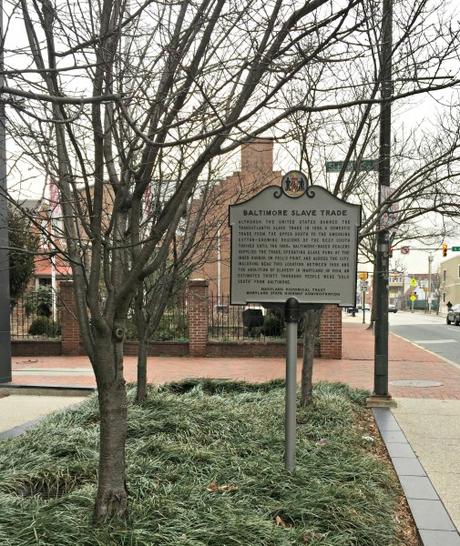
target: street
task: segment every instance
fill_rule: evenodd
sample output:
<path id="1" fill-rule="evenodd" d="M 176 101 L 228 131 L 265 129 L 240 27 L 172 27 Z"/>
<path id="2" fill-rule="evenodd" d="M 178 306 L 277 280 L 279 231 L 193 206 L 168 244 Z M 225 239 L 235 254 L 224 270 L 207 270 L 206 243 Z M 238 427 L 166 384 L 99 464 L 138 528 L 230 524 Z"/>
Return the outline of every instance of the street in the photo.
<path id="1" fill-rule="evenodd" d="M 460 326 L 451 325 L 447 325 L 445 317 L 441 317 L 434 314 L 429 315 L 417 312 L 414 313 L 398 311 L 397 313 L 389 313 L 390 330 L 391 332 L 411 341 L 432 352 L 460 365 Z"/>

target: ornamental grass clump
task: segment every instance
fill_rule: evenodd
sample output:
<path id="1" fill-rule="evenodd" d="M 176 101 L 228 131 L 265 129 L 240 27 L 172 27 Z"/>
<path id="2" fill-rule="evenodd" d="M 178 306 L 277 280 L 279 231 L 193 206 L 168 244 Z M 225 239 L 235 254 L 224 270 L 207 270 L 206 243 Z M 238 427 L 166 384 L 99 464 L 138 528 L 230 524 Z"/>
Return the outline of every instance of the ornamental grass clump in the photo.
<path id="1" fill-rule="evenodd" d="M 128 545 L 145 546 L 281 546 L 287 545 L 332 546 L 396 546 L 398 542 L 394 512 L 398 489 L 387 465 L 374 455 L 372 443 L 364 441 L 360 417 L 364 412 L 365 393 L 334 384 L 318 384 L 315 389 L 313 405 L 298 410 L 297 468 L 294 475 L 286 474 L 282 461 L 284 437 L 284 390 L 281 382 L 255 385 L 227 381 L 189 381 L 150 389 L 146 403 L 130 405 L 127 456 L 130 511 L 127 523 L 113 520 L 105 526 L 92 527 L 91 515 L 96 486 L 98 443 L 98 411 L 95 397 L 79 407 L 53 416 L 23 436 L 2 443 L 0 453 L 0 544 L 7 546 L 94 546 Z"/>

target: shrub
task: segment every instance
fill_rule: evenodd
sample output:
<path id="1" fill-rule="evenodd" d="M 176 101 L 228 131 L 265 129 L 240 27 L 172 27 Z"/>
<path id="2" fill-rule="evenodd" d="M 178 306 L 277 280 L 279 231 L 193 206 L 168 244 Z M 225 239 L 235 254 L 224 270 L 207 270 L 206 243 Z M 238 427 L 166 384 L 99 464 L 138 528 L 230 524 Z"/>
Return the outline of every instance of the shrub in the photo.
<path id="1" fill-rule="evenodd" d="M 31 335 L 53 337 L 60 335 L 60 327 L 57 323 L 45 316 L 38 316 L 31 324 L 27 332 Z"/>
<path id="2" fill-rule="evenodd" d="M 26 293 L 24 300 L 24 306 L 27 316 L 37 314 L 38 316 L 51 317 L 52 299 L 52 292 L 51 288 L 45 287 L 40 287 L 37 291 Z"/>
<path id="3" fill-rule="evenodd" d="M 265 336 L 272 337 L 281 337 L 283 330 L 283 320 L 277 315 L 270 311 L 264 318 L 264 322 L 262 328 L 262 332 Z"/>

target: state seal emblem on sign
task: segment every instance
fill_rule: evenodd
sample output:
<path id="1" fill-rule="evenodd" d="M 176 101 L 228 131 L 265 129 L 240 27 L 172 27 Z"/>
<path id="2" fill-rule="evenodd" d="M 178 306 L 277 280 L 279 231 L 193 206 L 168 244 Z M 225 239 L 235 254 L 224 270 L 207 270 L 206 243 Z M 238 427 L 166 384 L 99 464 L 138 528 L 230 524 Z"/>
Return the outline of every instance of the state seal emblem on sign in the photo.
<path id="1" fill-rule="evenodd" d="M 298 171 L 290 171 L 283 176 L 281 184 L 284 193 L 290 197 L 298 197 L 304 194 L 307 188 L 308 184 L 307 178 L 302 172 Z"/>

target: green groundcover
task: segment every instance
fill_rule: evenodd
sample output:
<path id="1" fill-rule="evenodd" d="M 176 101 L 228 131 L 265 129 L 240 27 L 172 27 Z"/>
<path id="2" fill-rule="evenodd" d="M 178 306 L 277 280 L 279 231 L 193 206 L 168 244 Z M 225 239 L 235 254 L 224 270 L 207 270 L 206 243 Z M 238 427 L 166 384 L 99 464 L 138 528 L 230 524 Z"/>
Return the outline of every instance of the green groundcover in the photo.
<path id="1" fill-rule="evenodd" d="M 145 545 L 166 546 L 279 546 L 288 545 L 393 546 L 398 544 L 394 512 L 399 488 L 389 467 L 375 456 L 373 440 L 366 431 L 364 400 L 367 393 L 336 384 L 318 384 L 314 392 L 314 402 L 308 409 L 298 409 L 297 469 L 293 476 L 285 472 L 282 461 L 284 437 L 284 390 L 281 382 L 258 385 L 231 382 L 190 381 L 150 390 L 147 402 L 140 406 L 133 404 L 134 389 L 130 389 L 129 428 L 127 447 L 128 483 L 130 510 L 127 522 L 114 521 L 96 529 L 90 524 L 96 487 L 98 451 L 98 412 L 96 398 L 91 398 L 77 408 L 49 417 L 38 426 L 20 437 L 0 443 L 0 545 L 5 546 Z"/>

